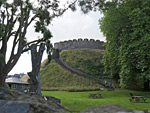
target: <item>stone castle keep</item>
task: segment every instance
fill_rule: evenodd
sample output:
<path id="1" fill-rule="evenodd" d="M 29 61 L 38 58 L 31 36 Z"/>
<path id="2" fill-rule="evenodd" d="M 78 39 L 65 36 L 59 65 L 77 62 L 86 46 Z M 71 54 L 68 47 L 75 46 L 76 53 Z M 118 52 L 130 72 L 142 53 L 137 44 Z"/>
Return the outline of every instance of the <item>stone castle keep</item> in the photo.
<path id="1" fill-rule="evenodd" d="M 84 40 L 82 39 L 75 40 L 75 38 L 72 42 L 72 40 L 56 43 L 54 44 L 54 48 L 59 50 L 59 51 L 71 49 L 99 49 L 104 50 L 105 48 L 103 45 L 104 42 L 99 40 L 89 39 L 91 40 L 85 39 Z"/>
<path id="2" fill-rule="evenodd" d="M 78 49 L 94 49 L 105 50 L 105 47 L 103 45 L 104 42 L 102 41 L 91 39 L 90 40 L 86 39 L 82 40 L 82 39 L 75 40 L 75 38 L 72 42 L 72 40 L 56 43 L 54 45 L 54 49 L 56 49 L 56 52 L 55 50 L 52 56 L 53 58 L 56 62 L 58 64 L 64 69 L 70 71 L 70 72 L 86 78 L 93 79 L 95 82 L 100 84 L 104 86 L 104 85 L 101 81 L 97 80 L 96 80 L 91 76 L 85 73 L 73 68 L 66 64 L 66 62 L 64 62 L 61 56 L 60 52 L 63 50 Z"/>

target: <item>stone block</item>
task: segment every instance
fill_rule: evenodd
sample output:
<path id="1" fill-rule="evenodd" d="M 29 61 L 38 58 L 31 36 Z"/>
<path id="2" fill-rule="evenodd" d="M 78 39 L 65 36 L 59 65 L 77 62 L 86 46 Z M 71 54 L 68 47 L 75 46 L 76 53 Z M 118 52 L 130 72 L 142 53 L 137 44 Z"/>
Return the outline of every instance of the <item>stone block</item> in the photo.
<path id="1" fill-rule="evenodd" d="M 29 103 L 16 102 L 10 101 L 6 101 L 0 100 L 0 113 L 28 113 L 30 107 Z"/>

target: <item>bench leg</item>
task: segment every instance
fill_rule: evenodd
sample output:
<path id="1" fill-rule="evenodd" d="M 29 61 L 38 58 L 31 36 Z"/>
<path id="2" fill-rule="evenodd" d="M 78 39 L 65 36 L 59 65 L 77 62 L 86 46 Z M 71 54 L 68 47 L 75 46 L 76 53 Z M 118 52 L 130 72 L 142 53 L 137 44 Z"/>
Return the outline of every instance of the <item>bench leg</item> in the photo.
<path id="1" fill-rule="evenodd" d="M 133 99 L 129 99 L 131 103 L 132 100 Z"/>
<path id="2" fill-rule="evenodd" d="M 134 100 L 137 102 L 139 102 L 141 100 L 138 98 Z"/>

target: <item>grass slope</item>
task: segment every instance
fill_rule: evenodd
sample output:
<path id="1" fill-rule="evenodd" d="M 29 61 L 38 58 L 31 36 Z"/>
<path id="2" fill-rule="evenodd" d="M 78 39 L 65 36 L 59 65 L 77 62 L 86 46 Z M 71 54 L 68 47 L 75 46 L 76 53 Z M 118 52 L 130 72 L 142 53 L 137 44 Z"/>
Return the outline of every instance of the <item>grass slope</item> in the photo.
<path id="1" fill-rule="evenodd" d="M 100 85 L 94 82 L 94 81 L 87 78 L 82 77 L 65 70 L 58 65 L 56 63 L 53 59 L 51 62 L 51 63 L 45 66 L 45 64 L 47 60 L 46 60 L 42 63 L 40 76 L 42 87 L 42 89 L 47 90 L 69 90 L 73 91 L 82 90 L 92 90 L 99 89 Z M 80 50 L 72 50 L 62 51 L 61 54 L 64 61 L 69 65 L 75 68 L 85 72 L 94 76 L 94 75 L 98 77 L 99 76 L 103 73 L 101 67 L 100 59 L 101 61 L 103 51 L 97 50 L 93 50 L 84 49 Z"/>
<path id="2" fill-rule="evenodd" d="M 100 62 L 102 58 L 104 51 L 105 50 L 101 50 L 87 49 L 76 49 L 72 50 L 65 50 L 60 53 L 64 61 L 70 66 L 85 73 L 89 75 L 97 78 L 101 78 L 103 75 L 103 66 L 101 62 Z"/>
<path id="3" fill-rule="evenodd" d="M 121 90 L 121 89 L 113 91 L 107 91 L 106 89 L 103 91 L 94 91 L 78 92 L 74 92 L 56 91 L 42 91 L 42 94 L 45 95 L 53 96 L 61 99 L 61 104 L 68 109 L 72 111 L 81 111 L 90 107 L 102 105 L 107 104 L 115 104 L 120 105 L 129 109 L 136 110 L 150 110 L 150 92 L 133 91 L 129 90 Z M 141 102 L 137 103 L 135 101 L 131 102 L 129 101 L 130 95 L 129 97 L 129 93 L 133 93 L 134 95 L 143 96 L 147 99 L 145 103 Z M 100 94 L 104 97 L 103 98 L 97 99 L 93 99 L 89 98 L 90 93 L 91 94 Z"/>

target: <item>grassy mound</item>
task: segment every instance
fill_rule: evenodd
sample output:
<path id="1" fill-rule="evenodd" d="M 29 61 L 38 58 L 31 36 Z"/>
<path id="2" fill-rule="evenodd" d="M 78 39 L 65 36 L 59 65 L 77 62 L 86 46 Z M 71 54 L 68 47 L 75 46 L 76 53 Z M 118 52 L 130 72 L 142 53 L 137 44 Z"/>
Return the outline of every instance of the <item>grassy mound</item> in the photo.
<path id="1" fill-rule="evenodd" d="M 65 70 L 58 65 L 53 59 L 50 64 L 45 65 L 47 61 L 46 59 L 42 64 L 41 69 L 40 80 L 41 78 L 42 89 L 47 90 L 66 90 L 73 91 L 84 90 L 82 91 L 89 90 L 96 90 L 103 86 L 101 86 L 94 81 L 90 79 L 82 77 Z M 60 53 L 64 61 L 70 66 L 74 68 L 84 72 L 88 74 L 96 77 L 100 77 L 103 73 L 103 68 L 101 63 L 100 62 L 100 61 L 102 57 L 103 51 L 97 50 L 82 49 L 78 50 L 78 49 L 76 50 L 69 50 L 63 51 Z"/>
<path id="2" fill-rule="evenodd" d="M 96 78 L 102 78 L 104 76 L 103 71 L 103 64 L 99 61 L 101 61 L 104 51 L 105 50 L 100 50 L 80 49 L 77 49 L 73 50 L 67 50 L 63 51 L 60 53 L 64 61 L 70 66 L 87 74 Z"/>

